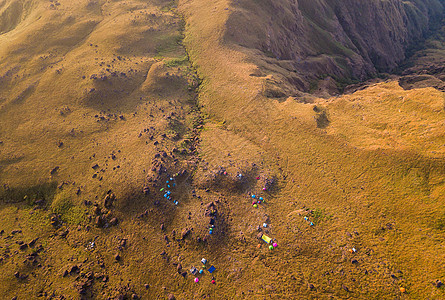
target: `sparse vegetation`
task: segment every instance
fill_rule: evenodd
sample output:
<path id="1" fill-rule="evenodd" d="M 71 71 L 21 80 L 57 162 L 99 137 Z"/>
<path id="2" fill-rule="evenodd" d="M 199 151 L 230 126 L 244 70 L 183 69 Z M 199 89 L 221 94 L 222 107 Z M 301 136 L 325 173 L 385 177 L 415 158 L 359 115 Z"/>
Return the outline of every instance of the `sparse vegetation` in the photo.
<path id="1" fill-rule="evenodd" d="M 403 54 L 399 50 L 425 26 L 427 9 L 416 9 L 419 2 L 407 1 L 398 6 L 386 1 L 384 15 L 374 1 L 363 2 L 325 1 L 271 1 L 211 2 L 202 0 L 182 1 L 5 1 L 0 4 L 0 117 L 0 277 L 0 295 L 6 299 L 66 298 L 155 299 L 257 299 L 354 298 L 358 299 L 443 298 L 442 249 L 445 219 L 442 214 L 445 196 L 444 139 L 445 99 L 441 91 L 443 30 L 429 40 L 424 51 L 413 55 L 408 72 L 413 78 L 399 81 L 393 74 L 375 74 L 374 67 L 392 67 Z M 367 78 L 373 79 L 345 95 L 338 95 L 346 86 Z M 407 5 L 412 6 L 398 33 L 403 11 L 385 22 L 386 17 Z M 204 275 L 192 275 L 189 270 L 205 257 Z M 217 270 L 211 274 L 207 270 L 212 264 Z M 263 234 L 273 240 L 266 245 Z M 390 40 L 398 45 L 387 47 Z M 424 4 L 438 5 L 436 0 Z"/>
<path id="2" fill-rule="evenodd" d="M 187 64 L 188 64 L 188 60 L 187 56 L 184 56 L 180 58 L 174 58 L 167 61 L 165 63 L 167 67 L 174 67 L 183 66 Z"/>
<path id="3" fill-rule="evenodd" d="M 50 208 L 52 213 L 60 216 L 62 221 L 67 223 L 70 225 L 78 225 L 82 223 L 85 219 L 85 213 L 79 205 L 75 205 L 71 197 L 65 190 L 56 194 L 51 204 Z"/>
<path id="4" fill-rule="evenodd" d="M 327 214 L 326 215 L 325 209 L 316 209 L 312 211 L 312 219 L 314 224 L 320 224 L 320 222 L 322 222 L 330 220 L 332 217 L 331 215 Z"/>

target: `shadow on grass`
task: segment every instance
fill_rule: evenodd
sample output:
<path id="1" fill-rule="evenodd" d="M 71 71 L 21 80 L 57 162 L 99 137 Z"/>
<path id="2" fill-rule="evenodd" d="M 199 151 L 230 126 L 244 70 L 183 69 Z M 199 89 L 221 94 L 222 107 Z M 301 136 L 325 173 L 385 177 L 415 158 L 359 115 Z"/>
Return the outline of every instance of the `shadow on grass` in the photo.
<path id="1" fill-rule="evenodd" d="M 33 186 L 27 187 L 17 187 L 11 188 L 6 185 L 0 186 L 0 204 L 20 203 L 24 202 L 29 205 L 50 203 L 54 197 L 56 193 L 57 186 L 57 182 L 45 182 L 47 183 L 38 184 Z"/>

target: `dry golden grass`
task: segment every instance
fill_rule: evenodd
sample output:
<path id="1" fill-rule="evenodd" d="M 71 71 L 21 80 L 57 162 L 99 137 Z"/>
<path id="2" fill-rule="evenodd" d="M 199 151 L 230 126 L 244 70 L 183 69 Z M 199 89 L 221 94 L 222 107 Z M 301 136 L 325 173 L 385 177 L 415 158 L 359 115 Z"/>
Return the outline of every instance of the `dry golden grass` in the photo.
<path id="1" fill-rule="evenodd" d="M 394 81 L 378 83 L 356 93 L 328 99 L 310 99 L 314 103 L 306 104 L 295 98 L 280 101 L 264 98 L 263 93 L 268 77 L 260 77 L 264 66 L 255 65 L 250 53 L 224 39 L 227 19 L 232 11 L 229 1 L 179 1 L 178 10 L 186 20 L 184 45 L 201 80 L 197 105 L 193 89 L 197 82 L 181 43 L 183 21 L 175 14 L 175 2 L 132 1 L 25 1 L 19 21 L 0 23 L 0 201 L 0 247 L 0 294 L 7 298 L 32 299 L 40 295 L 80 298 L 77 286 L 86 280 L 90 271 L 97 277 L 87 289 L 87 298 L 103 299 L 135 293 L 144 299 L 165 299 L 171 292 L 179 299 L 329 299 L 441 299 L 444 292 L 433 285 L 436 279 L 443 279 L 443 243 L 445 223 L 444 100 L 443 93 L 431 88 L 404 90 Z M 164 150 L 169 156 L 155 159 L 165 165 L 171 174 L 187 168 L 188 173 L 179 177 L 175 197 L 181 204 L 176 207 L 158 192 L 165 182 L 152 183 L 154 155 Z M 119 225 L 98 229 L 94 224 L 94 206 L 84 206 L 83 201 L 91 201 L 103 208 L 103 199 L 110 188 L 117 195 L 117 203 L 103 215 L 118 217 Z M 217 268 L 214 286 L 208 273 L 196 285 L 190 273 L 185 279 L 177 271 L 178 262 L 186 272 L 203 257 Z M 271 252 L 257 238 L 258 228 L 268 222 L 268 234 L 277 240 L 279 247 Z M 206 204 L 217 201 L 217 226 L 212 237 L 207 232 Z M 262 196 L 267 201 L 256 209 L 252 207 L 249 191 Z M 17 241 L 28 243 L 39 236 L 34 248 L 20 250 Z M 59 229 L 50 224 L 54 212 L 64 221 Z M 71 265 L 79 265 L 80 273 L 61 276 Z M 273 189 L 262 192 L 266 178 L 276 180 Z M 173 147 L 191 153 L 200 139 L 198 152 L 192 155 L 173 152 Z M 34 263 L 25 256 L 39 249 L 43 249 Z M 185 240 L 180 240 L 182 229 L 193 229 Z M 13 1 L 6 1 L 0 8 L 0 16 Z M 17 280 L 15 272 L 30 275 L 27 279 Z M 150 185 L 150 196 L 142 195 L 144 185 Z M 32 203 L 43 198 L 47 201 L 40 208 Z M 245 176 L 245 182 L 235 179 L 239 171 Z M 303 216 L 308 216 L 315 224 L 312 228 Z M 206 118 L 206 125 L 200 130 L 202 115 Z M 121 255 L 121 261 L 114 260 L 115 252 Z M 65 238 L 61 236 L 66 228 L 70 231 Z M 228 175 L 221 175 L 222 166 Z"/>
<path id="2" fill-rule="evenodd" d="M 222 39 L 224 25 L 227 19 L 225 8 L 231 9 L 226 1 L 216 1 L 212 7 L 206 6 L 203 1 L 192 1 L 182 6 L 187 20 L 186 44 L 204 82 L 200 95 L 205 110 L 214 120 L 223 121 L 228 134 L 208 133 L 202 135 L 204 145 L 224 145 L 224 152 L 237 152 L 256 147 L 260 149 L 241 156 L 243 160 L 262 161 L 264 167 L 275 172 L 280 179 L 280 190 L 268 204 L 267 213 L 270 217 L 274 235 L 283 246 L 276 253 L 277 257 L 262 256 L 257 252 L 250 257 L 255 262 L 244 269 L 242 277 L 230 284 L 239 284 L 238 290 L 246 292 L 229 294 L 247 298 L 266 294 L 276 298 L 361 298 L 443 298 L 443 292 L 432 284 L 443 276 L 441 269 L 443 240 L 442 222 L 444 191 L 444 163 L 443 148 L 444 94 L 432 88 L 403 91 L 396 82 L 382 83 L 351 95 L 315 101 L 317 107 L 314 112 L 314 104 L 303 104 L 291 98 L 282 103 L 265 99 L 260 95 L 265 79 L 248 75 L 256 72 L 245 53 Z M 286 218 L 287 213 L 304 207 L 329 215 L 313 228 L 308 228 L 305 221 Z M 241 211 L 233 217 L 233 224 L 242 223 L 252 213 Z M 317 129 L 317 120 L 324 113 L 329 122 Z M 209 150 L 208 158 L 218 165 L 221 161 Z M 235 141 L 231 134 L 236 134 L 245 141 L 242 145 Z M 345 250 L 355 246 L 359 251 L 353 255 Z M 310 291 L 307 287 L 308 282 L 314 284 L 317 289 Z M 399 287 L 406 287 L 407 294 L 400 293 Z M 351 264 L 351 259 L 358 259 L 358 265 Z M 205 16 L 214 16 L 211 23 Z M 342 285 L 347 286 L 351 292 L 346 292 Z M 253 240 L 249 246 L 255 247 Z"/>
<path id="3" fill-rule="evenodd" d="M 155 243 L 146 243 L 145 239 L 155 240 L 150 235 L 151 227 L 138 225 L 133 218 L 153 206 L 153 199 L 142 196 L 142 189 L 152 175 L 152 159 L 161 149 L 170 153 L 175 145 L 181 150 L 181 143 L 193 135 L 191 129 L 199 114 L 195 110 L 193 86 L 195 80 L 180 42 L 182 22 L 163 2 L 128 1 L 124 2 L 90 1 L 30 1 L 25 3 L 30 9 L 23 13 L 16 27 L 1 35 L 0 116 L 0 137 L 1 227 L 5 232 L 2 238 L 3 255 L 0 293 L 5 297 L 34 298 L 42 291 L 42 295 L 54 293 L 67 298 L 79 297 L 74 276 L 62 277 L 63 271 L 74 264 L 83 264 L 82 269 L 109 276 L 109 282 L 98 281 L 90 290 L 97 297 L 113 297 L 132 280 L 137 293 L 152 297 L 162 290 L 154 282 L 165 270 L 155 262 L 161 251 Z M 88 214 L 95 218 L 91 208 L 83 205 L 84 201 L 100 202 L 110 188 L 118 198 L 118 207 L 111 212 L 120 221 L 119 228 L 97 229 L 88 219 Z M 115 268 L 113 256 L 121 239 L 133 232 L 136 240 L 129 239 L 130 258 L 119 268 Z M 33 252 L 41 243 L 44 249 L 35 264 L 22 262 L 25 254 Z M 16 239 L 27 242 L 39 236 L 35 249 L 17 252 Z M 51 213 L 58 213 L 64 223 L 59 230 L 50 224 Z M 44 210 L 34 208 L 33 201 L 45 198 Z M 13 276 L 18 271 L 30 277 L 22 282 Z M 86 250 L 88 243 L 95 240 L 97 246 L 94 251 Z M 65 240 L 58 236 L 66 227 L 70 232 Z M 6 1 L 5 7 L 16 6 L 19 1 Z M 152 284 L 153 290 L 147 290 L 142 286 L 146 283 Z M 151 217 L 159 228 L 159 215 Z M 21 228 L 22 232 L 12 236 L 11 231 Z M 148 269 L 141 269 L 138 256 Z M 98 266 L 103 261 L 106 267 Z M 97 163 L 99 168 L 91 169 Z"/>

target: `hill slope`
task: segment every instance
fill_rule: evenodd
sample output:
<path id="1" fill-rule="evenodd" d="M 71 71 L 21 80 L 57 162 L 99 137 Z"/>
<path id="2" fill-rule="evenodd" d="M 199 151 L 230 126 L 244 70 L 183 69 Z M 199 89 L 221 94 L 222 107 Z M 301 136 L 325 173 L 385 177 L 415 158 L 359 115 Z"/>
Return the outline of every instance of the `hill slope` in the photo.
<path id="1" fill-rule="evenodd" d="M 443 269 L 445 176 L 444 138 L 445 98 L 440 90 L 443 41 L 440 29 L 443 1 L 271 1 L 182 0 L 178 2 L 156 1 L 34 1 L 6 0 L 0 3 L 0 275 L 0 294 L 7 298 L 154 299 L 205 299 L 385 298 L 406 299 L 443 298 L 444 292 L 437 280 L 445 280 Z M 402 62 L 410 45 L 428 36 L 426 47 L 405 62 L 403 77 L 393 76 L 361 86 L 359 91 L 330 98 L 352 79 L 365 79 L 381 70 L 390 71 Z M 259 237 L 264 233 L 279 244 L 273 251 Z M 203 270 L 203 275 L 191 275 L 192 266 Z M 320 99 L 306 92 L 318 92 Z M 209 265 L 217 267 L 210 275 Z"/>
<path id="2" fill-rule="evenodd" d="M 443 18 L 444 4 L 439 0 L 425 1 L 343 1 L 326 0 L 322 1 L 286 1 L 278 3 L 271 1 L 245 1 L 233 6 L 233 11 L 228 18 L 225 39 L 228 44 L 232 43 L 244 47 L 241 51 L 249 53 L 253 62 L 261 67 L 265 75 L 274 75 L 270 82 L 272 87 L 265 91 L 266 96 L 278 97 L 298 95 L 302 92 L 314 92 L 319 84 L 323 87 L 323 82 L 329 77 L 341 83 L 353 80 L 363 80 L 376 75 L 379 72 L 391 72 L 406 58 L 406 50 L 422 42 L 429 32 L 437 28 Z M 331 94 L 338 93 L 337 87 L 331 83 L 328 90 Z M 277 84 L 283 88 L 277 88 Z"/>
<path id="3" fill-rule="evenodd" d="M 343 96 L 324 100 L 299 97 L 302 93 L 295 92 L 296 97 L 285 97 L 305 85 L 304 78 L 298 86 L 298 72 L 324 72 L 335 75 L 338 66 L 321 63 L 311 68 L 295 68 L 296 75 L 289 75 L 296 63 L 292 60 L 264 58 L 262 53 L 254 49 L 256 41 L 267 41 L 267 33 L 261 34 L 270 23 L 266 12 L 274 6 L 286 6 L 290 3 L 271 4 L 267 1 L 257 5 L 243 2 L 244 10 L 225 1 L 218 1 L 208 8 L 201 1 L 186 2 L 183 7 L 187 22 L 186 44 L 203 80 L 200 95 L 205 110 L 214 119 L 223 122 L 223 128 L 232 134 L 239 135 L 262 149 L 260 159 L 282 179 L 280 192 L 275 196 L 268 212 L 274 225 L 274 235 L 287 246 L 278 253 L 279 260 L 289 262 L 286 266 L 274 267 L 278 261 L 259 255 L 259 260 L 266 266 L 260 270 L 254 269 L 245 277 L 251 279 L 254 293 L 261 294 L 263 283 L 268 282 L 268 293 L 278 298 L 294 297 L 341 298 L 441 298 L 443 292 L 433 284 L 444 275 L 439 268 L 443 234 L 440 228 L 444 188 L 443 157 L 443 138 L 444 94 L 432 88 L 406 91 L 399 86 L 397 80 L 380 83 L 349 96 Z M 305 224 L 300 209 L 317 210 L 316 216 L 325 216 L 317 227 L 312 229 Z M 401 1 L 372 1 L 373 5 L 402 5 Z M 215 143 L 212 134 L 204 135 L 202 145 Z M 282 38 L 282 48 L 298 54 L 299 45 L 295 48 L 288 46 Z M 360 256 L 347 251 L 360 244 Z M 222 153 L 232 152 L 229 137 Z M 394 63 L 403 59 L 389 50 Z M 374 14 L 386 15 L 381 9 L 374 9 Z M 244 33 L 232 38 L 231 34 L 238 30 Z M 285 13 L 294 14 L 295 10 L 282 8 Z M 259 18 L 253 17 L 257 11 L 265 12 Z M 406 289 L 409 294 L 400 293 L 400 287 Z M 300 62 L 313 65 L 309 59 Z M 301 32 L 302 40 L 310 39 Z M 222 163 L 214 157 L 214 165 Z M 369 32 L 378 32 L 372 26 Z M 314 104 L 301 104 L 309 100 Z M 270 16 L 283 15 L 272 12 Z M 234 19 L 246 22 L 234 23 Z M 355 57 L 365 60 L 356 53 Z"/>

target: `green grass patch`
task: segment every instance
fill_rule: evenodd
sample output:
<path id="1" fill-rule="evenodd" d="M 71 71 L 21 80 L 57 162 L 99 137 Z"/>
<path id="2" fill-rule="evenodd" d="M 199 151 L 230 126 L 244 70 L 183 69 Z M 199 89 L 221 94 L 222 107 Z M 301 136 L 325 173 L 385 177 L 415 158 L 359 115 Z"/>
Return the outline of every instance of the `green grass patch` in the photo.
<path id="1" fill-rule="evenodd" d="M 326 209 L 318 209 L 318 208 L 312 211 L 312 222 L 317 225 L 318 224 L 323 221 L 327 221 L 332 219 L 332 215 L 328 215 L 325 210 Z"/>
<path id="2" fill-rule="evenodd" d="M 175 12 L 175 10 L 177 7 L 177 1 L 173 0 L 174 1 L 171 1 L 166 4 L 160 8 L 160 11 L 163 12 Z"/>
<path id="3" fill-rule="evenodd" d="M 337 88 L 342 94 L 344 90 L 348 85 L 356 84 L 360 82 L 361 81 L 354 78 L 332 76 L 335 81 Z"/>
<path id="4" fill-rule="evenodd" d="M 168 67 L 174 67 L 183 66 L 188 64 L 188 59 L 187 55 L 182 56 L 184 57 L 170 59 L 165 62 L 165 65 Z"/>
<path id="5" fill-rule="evenodd" d="M 353 51 L 342 44 L 333 39 L 329 32 L 321 27 L 317 24 L 310 18 L 305 18 L 312 26 L 311 39 L 314 43 L 316 45 L 315 49 L 318 49 L 318 55 L 325 54 L 331 55 L 335 54 L 339 54 L 348 57 L 355 55 Z"/>
<path id="6" fill-rule="evenodd" d="M 318 88 L 318 80 L 311 80 L 310 83 L 309 89 L 309 93 L 314 93 Z"/>
<path id="7" fill-rule="evenodd" d="M 29 218 L 28 221 L 34 226 L 43 228 L 43 227 L 51 225 L 50 224 L 50 219 L 46 210 L 32 210 L 32 208 L 29 208 L 25 211 L 29 214 Z M 28 213 L 32 211 L 32 215 Z"/>
<path id="8" fill-rule="evenodd" d="M 63 221 L 69 224 L 79 224 L 83 222 L 85 218 L 85 215 L 81 207 L 75 206 L 71 198 L 66 191 L 62 191 L 55 196 L 53 201 L 50 206 L 52 213 L 59 215 Z"/>
<path id="9" fill-rule="evenodd" d="M 163 60 L 164 58 L 164 56 L 157 54 L 159 55 L 154 56 L 154 60 L 155 59 L 159 61 Z"/>
<path id="10" fill-rule="evenodd" d="M 445 213 L 442 213 L 439 217 L 432 222 L 432 226 L 431 227 L 435 228 L 433 229 L 442 230 L 440 231 L 445 230 Z"/>
<path id="11" fill-rule="evenodd" d="M 155 50 L 156 52 L 156 56 L 168 57 L 169 56 L 177 56 L 179 51 L 183 52 L 182 44 L 183 36 L 181 33 L 175 32 L 174 33 L 161 36 L 158 39 L 158 44 Z M 175 54 L 177 55 L 172 55 Z"/>

